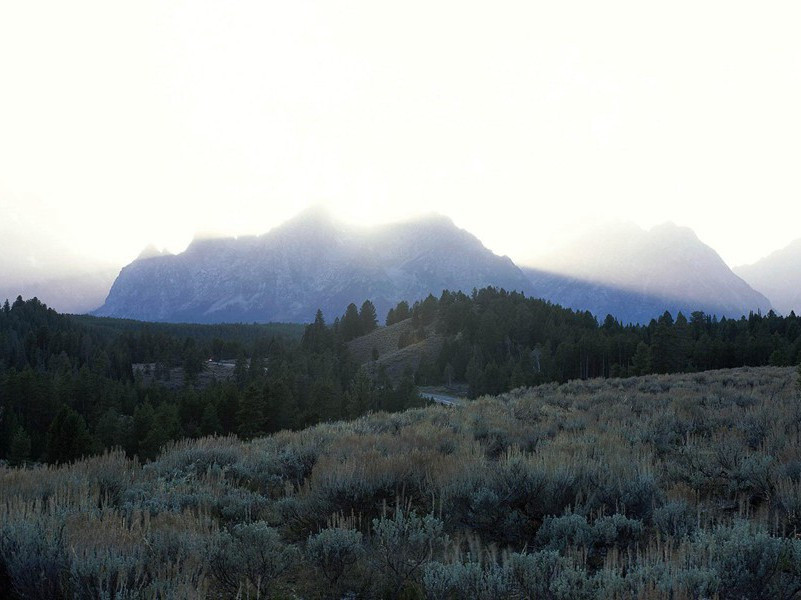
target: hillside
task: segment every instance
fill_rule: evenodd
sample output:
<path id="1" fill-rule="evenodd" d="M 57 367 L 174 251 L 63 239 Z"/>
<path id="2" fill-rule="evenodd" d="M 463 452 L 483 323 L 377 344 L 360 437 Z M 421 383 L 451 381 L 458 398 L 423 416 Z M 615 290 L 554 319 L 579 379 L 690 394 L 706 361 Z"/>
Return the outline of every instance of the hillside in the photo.
<path id="1" fill-rule="evenodd" d="M 413 374 L 419 370 L 422 361 L 434 359 L 439 355 L 446 337 L 436 333 L 433 326 L 421 328 L 426 338 L 411 343 L 403 342 L 403 337 L 414 336 L 415 330 L 411 318 L 389 326 L 381 327 L 366 335 L 356 338 L 348 343 L 348 349 L 353 360 L 367 367 L 368 372 L 375 378 L 383 371 L 391 381 L 398 381 L 404 373 L 409 372 Z M 379 356 L 374 359 L 374 351 Z"/>
<path id="2" fill-rule="evenodd" d="M 730 369 L 697 374 L 586 381 L 524 389 L 458 407 L 432 407 L 391 415 L 379 412 L 350 422 L 331 423 L 245 442 L 231 437 L 211 437 L 170 445 L 147 466 L 116 453 L 59 467 L 0 468 L 0 574 L 11 597 L 86 598 L 93 585 L 117 585 L 131 597 L 214 598 L 241 595 L 311 599 L 358 595 L 364 598 L 543 598 L 604 600 L 608 598 L 797 598 L 801 583 L 799 456 L 797 376 L 792 368 Z"/>

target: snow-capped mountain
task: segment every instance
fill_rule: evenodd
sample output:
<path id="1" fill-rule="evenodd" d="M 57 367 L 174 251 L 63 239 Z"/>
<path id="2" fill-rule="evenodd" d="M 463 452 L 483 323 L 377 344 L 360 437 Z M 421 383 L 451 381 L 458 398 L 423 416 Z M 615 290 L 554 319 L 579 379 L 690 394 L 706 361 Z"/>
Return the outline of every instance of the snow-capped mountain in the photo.
<path id="1" fill-rule="evenodd" d="M 780 313 L 786 315 L 793 311 L 797 314 L 801 313 L 801 238 L 753 264 L 736 267 L 733 271 L 754 287 L 762 291 L 770 298 L 774 308 Z"/>
<path id="2" fill-rule="evenodd" d="M 380 318 L 398 301 L 422 299 L 430 293 L 439 295 L 443 289 L 469 291 L 489 285 L 524 291 L 532 289 L 529 280 L 509 258 L 495 255 L 473 235 L 455 226 L 448 217 L 434 216 L 368 229 L 351 227 L 338 222 L 323 210 L 310 210 L 261 236 L 196 240 L 179 255 L 160 255 L 149 250 L 121 271 L 98 315 L 160 321 L 221 322 L 311 321 L 319 307 L 330 320 L 343 313 L 349 302 L 374 301 Z"/>
<path id="3" fill-rule="evenodd" d="M 722 317 L 737 318 L 750 312 L 770 310 L 770 301 L 735 274 L 712 248 L 703 243 L 692 230 L 667 223 L 647 231 L 630 224 L 609 227 L 590 233 L 525 270 L 532 282 L 535 295 L 565 306 L 590 311 L 600 318 L 610 314 L 623 321 L 646 323 L 668 310 L 675 316 L 681 310 L 686 316 L 697 310 Z"/>

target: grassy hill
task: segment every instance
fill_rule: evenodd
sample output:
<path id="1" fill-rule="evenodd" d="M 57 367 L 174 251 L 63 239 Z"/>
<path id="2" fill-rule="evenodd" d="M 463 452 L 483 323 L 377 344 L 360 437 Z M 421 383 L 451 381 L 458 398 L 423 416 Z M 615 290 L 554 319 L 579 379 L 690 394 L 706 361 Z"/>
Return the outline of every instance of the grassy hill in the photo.
<path id="1" fill-rule="evenodd" d="M 422 361 L 436 359 L 445 340 L 444 336 L 435 333 L 433 326 L 421 328 L 426 338 L 401 347 L 405 337 L 412 337 L 415 333 L 411 318 L 392 325 L 378 328 L 366 335 L 354 339 L 347 343 L 350 354 L 356 362 L 367 366 L 368 371 L 375 376 L 383 368 L 392 381 L 397 381 L 408 368 L 413 374 L 417 371 Z M 374 350 L 379 357 L 374 361 Z"/>
<path id="2" fill-rule="evenodd" d="M 365 598 L 739 598 L 798 598 L 801 582 L 801 406 L 794 369 L 767 367 L 551 384 L 478 399 L 459 408 L 431 407 L 392 414 L 380 413 L 244 442 L 232 437 L 211 437 L 168 445 L 155 461 L 142 465 L 117 452 L 62 467 L 0 468 L 0 589 L 10 598 L 95 598 L 105 589 L 123 590 L 117 598 L 340 598 L 348 594 Z"/>

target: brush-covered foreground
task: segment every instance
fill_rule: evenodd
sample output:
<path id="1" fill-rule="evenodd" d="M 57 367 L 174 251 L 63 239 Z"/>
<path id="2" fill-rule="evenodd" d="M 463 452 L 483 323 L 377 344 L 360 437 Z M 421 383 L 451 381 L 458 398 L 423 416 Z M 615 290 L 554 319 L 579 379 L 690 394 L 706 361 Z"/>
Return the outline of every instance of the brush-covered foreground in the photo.
<path id="1" fill-rule="evenodd" d="M 516 391 L 496 398 L 482 398 L 462 408 L 429 407 L 396 414 L 380 414 L 244 442 L 228 436 L 188 441 L 167 447 L 156 460 L 143 466 L 117 452 L 60 467 L 0 468 L 0 591 L 6 598 L 524 598 L 531 599 L 654 598 L 788 599 L 801 597 L 801 408 L 794 369 L 768 367 L 679 375 L 580 381 Z"/>

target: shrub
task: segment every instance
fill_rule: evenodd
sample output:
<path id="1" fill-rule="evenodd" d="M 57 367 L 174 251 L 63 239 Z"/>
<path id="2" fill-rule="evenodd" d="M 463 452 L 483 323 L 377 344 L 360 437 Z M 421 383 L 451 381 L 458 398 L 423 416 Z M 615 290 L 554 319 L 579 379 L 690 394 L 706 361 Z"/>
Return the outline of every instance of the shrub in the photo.
<path id="1" fill-rule="evenodd" d="M 654 525 L 659 532 L 665 536 L 678 537 L 684 537 L 689 535 L 695 531 L 697 523 L 697 518 L 692 509 L 684 500 L 677 500 L 669 502 L 654 510 L 653 517 Z"/>
<path id="2" fill-rule="evenodd" d="M 599 518 L 594 523 L 592 527 L 592 539 L 595 546 L 607 548 L 615 546 L 621 548 L 629 547 L 635 545 L 643 535 L 644 527 L 641 521 L 629 518 L 620 514 L 613 515 Z"/>
<path id="3" fill-rule="evenodd" d="M 432 515 L 420 517 L 413 511 L 405 511 L 398 505 L 390 517 L 385 516 L 372 522 L 373 530 L 374 561 L 385 575 L 392 590 L 398 595 L 408 581 L 416 581 L 423 567 L 432 560 L 435 554 L 443 549 L 448 543 L 448 536 L 443 533 L 443 523 Z"/>
<path id="4" fill-rule="evenodd" d="M 743 521 L 730 526 L 719 526 L 709 532 L 703 532 L 696 540 L 697 563 L 705 560 L 717 572 L 720 581 L 719 596 L 722 600 L 738 600 L 744 598 L 751 600 L 764 600 L 796 597 L 801 587 L 801 541 L 775 538 Z"/>
<path id="5" fill-rule="evenodd" d="M 586 547 L 591 543 L 593 531 L 585 517 L 577 514 L 569 514 L 558 517 L 546 517 L 536 536 L 536 541 L 539 546 L 550 550 L 563 551 L 570 547 Z"/>
<path id="6" fill-rule="evenodd" d="M 529 600 L 579 600 L 592 598 L 593 594 L 591 583 L 585 572 L 575 567 L 571 561 L 554 551 L 543 551 L 530 554 L 512 554 L 507 563 L 510 580 L 519 597 Z"/>
<path id="7" fill-rule="evenodd" d="M 360 559 L 364 552 L 362 544 L 362 534 L 356 530 L 336 528 L 329 528 L 309 537 L 306 548 L 307 560 L 320 571 L 330 586 L 336 587 L 340 579 L 346 571 Z"/>
<path id="8" fill-rule="evenodd" d="M 232 597 L 244 593 L 254 593 L 259 596 L 268 594 L 271 587 L 276 579 L 286 572 L 298 557 L 297 549 L 284 545 L 277 530 L 262 522 L 236 525 L 229 533 L 222 533 L 212 563 L 212 570 L 222 590 Z"/>
<path id="9" fill-rule="evenodd" d="M 430 600 L 445 600 L 467 598 L 478 600 L 492 600 L 510 597 L 513 591 L 508 570 L 494 563 L 484 566 L 476 562 L 445 564 L 435 562 L 426 566 L 423 577 L 423 585 L 426 597 Z"/>
<path id="10" fill-rule="evenodd" d="M 63 526 L 55 519 L 42 516 L 34 520 L 20 520 L 13 522 L 0 523 L 0 561 L 4 566 L 13 591 L 22 599 L 32 599 L 46 598 L 55 600 L 66 597 L 62 592 L 60 583 L 67 569 L 63 539 Z"/>

